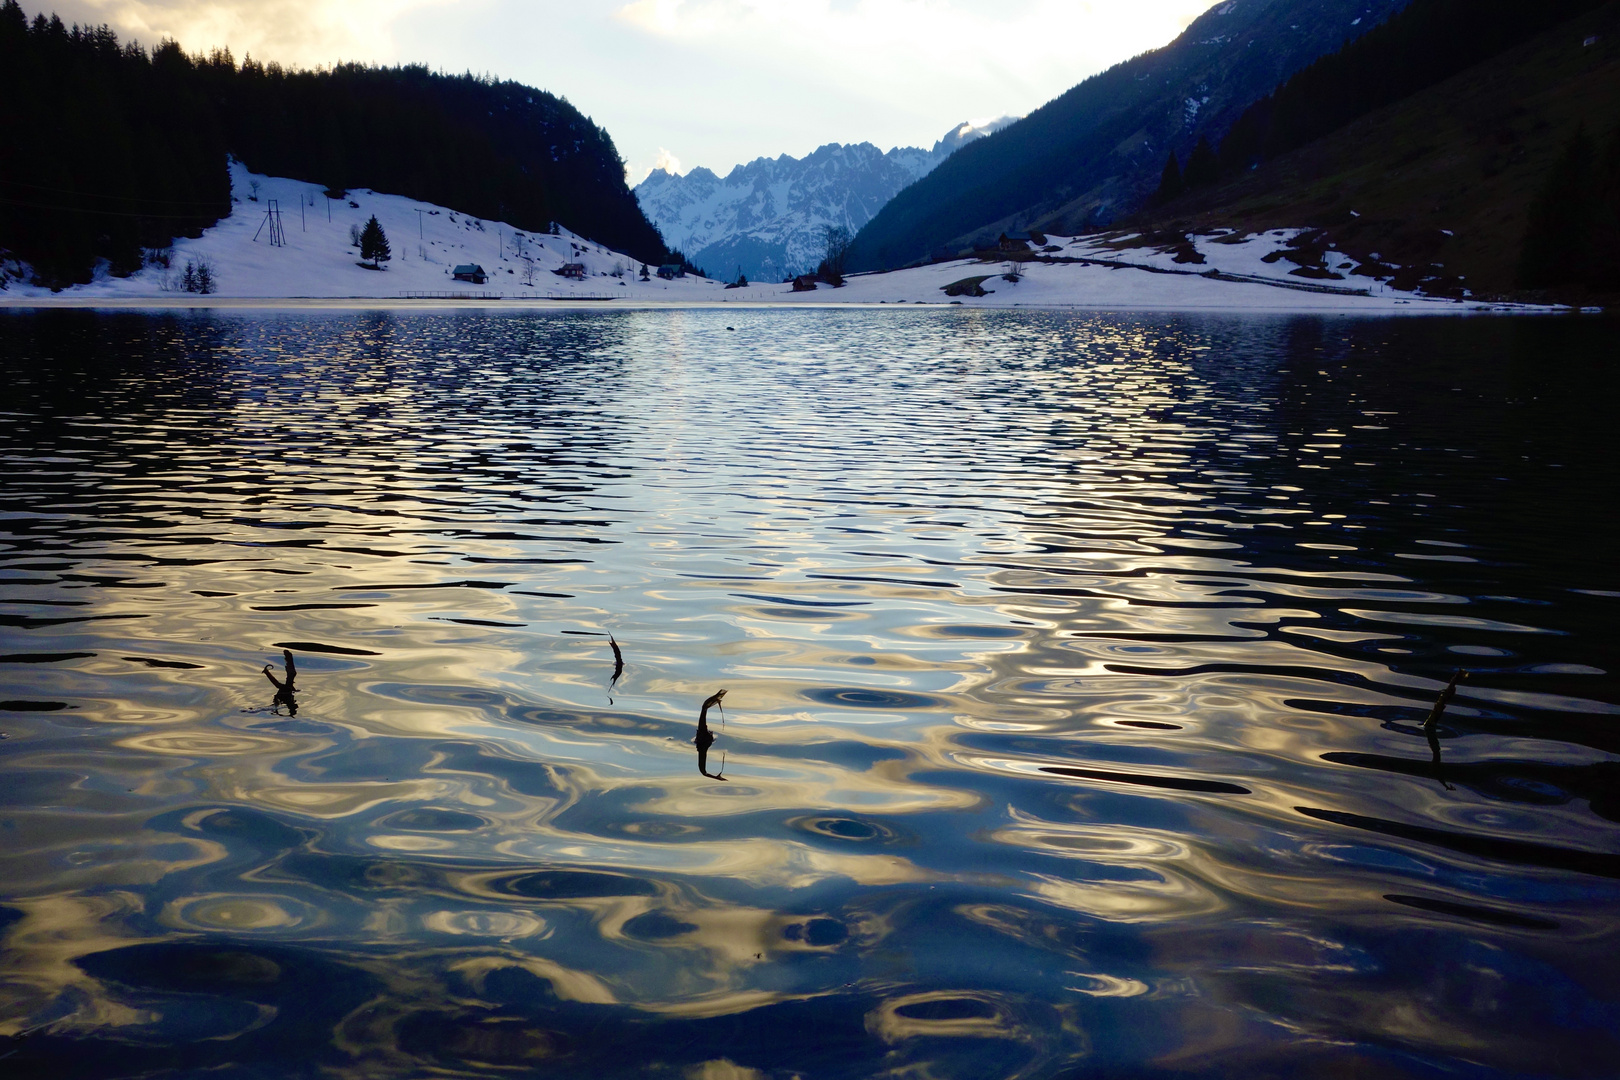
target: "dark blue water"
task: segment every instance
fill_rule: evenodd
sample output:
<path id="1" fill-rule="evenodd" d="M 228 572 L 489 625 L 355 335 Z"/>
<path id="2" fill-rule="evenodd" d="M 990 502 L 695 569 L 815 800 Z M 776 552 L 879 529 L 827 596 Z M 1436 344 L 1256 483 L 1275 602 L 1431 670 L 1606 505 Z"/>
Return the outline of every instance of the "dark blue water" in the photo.
<path id="1" fill-rule="evenodd" d="M 818 312 L 0 314 L 0 1075 L 8 1077 L 423 1077 L 922 1078 L 1230 1076 L 1611 1077 L 1620 1069 L 1620 707 L 1613 323 L 1569 320 L 1367 320 L 822 310 Z M 1469 673 L 1432 729 L 1424 719 L 1456 671 Z"/>

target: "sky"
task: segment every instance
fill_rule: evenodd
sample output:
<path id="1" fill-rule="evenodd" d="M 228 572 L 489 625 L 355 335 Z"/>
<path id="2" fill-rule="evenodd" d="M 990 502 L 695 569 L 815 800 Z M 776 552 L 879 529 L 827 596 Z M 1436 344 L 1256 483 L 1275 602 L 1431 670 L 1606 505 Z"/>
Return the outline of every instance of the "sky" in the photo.
<path id="1" fill-rule="evenodd" d="M 148 47 L 169 36 L 193 52 L 228 46 L 235 56 L 307 67 L 343 61 L 421 64 L 451 72 L 471 71 L 529 84 L 564 97 L 611 134 L 633 185 L 656 166 L 683 173 L 701 165 L 720 173 L 759 156 L 803 155 L 828 142 L 929 146 L 959 122 L 1026 114 L 1098 70 L 1170 41 L 1214 0 L 53 0 L 22 0 L 25 12 L 56 11 L 67 23 L 108 24 L 124 39 L 136 38 Z"/>

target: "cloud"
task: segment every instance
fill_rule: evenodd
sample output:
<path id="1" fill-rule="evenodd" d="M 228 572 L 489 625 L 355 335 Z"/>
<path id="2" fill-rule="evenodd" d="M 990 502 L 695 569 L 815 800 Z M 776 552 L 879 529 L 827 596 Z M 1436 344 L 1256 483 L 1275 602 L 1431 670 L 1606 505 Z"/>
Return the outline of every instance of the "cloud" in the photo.
<path id="1" fill-rule="evenodd" d="M 632 0 L 616 9 L 615 20 L 644 34 L 737 57 L 763 59 L 778 71 L 820 70 L 838 81 L 857 80 L 875 90 L 890 87 L 915 92 L 918 73 L 954 72 L 967 79 L 987 76 L 1013 86 L 1042 82 L 1055 70 L 1074 73 L 1073 82 L 1100 67 L 1167 42 L 1210 6 L 1214 0 L 971 0 Z"/>
<path id="2" fill-rule="evenodd" d="M 661 146 L 649 173 L 658 170 L 663 170 L 677 175 L 683 172 L 680 159 Z"/>
<path id="3" fill-rule="evenodd" d="M 712 169 L 762 153 L 803 153 L 822 142 L 870 140 L 883 147 L 900 143 L 930 145 L 951 123 L 967 116 L 1027 113 L 1097 71 L 1173 39 L 1215 0 L 619 0 L 610 20 L 623 29 L 626 41 L 638 39 L 662 50 L 687 85 L 711 100 L 717 95 L 739 138 L 754 149 L 715 153 L 723 134 L 688 131 L 684 148 Z M 761 99 L 770 99 L 775 121 L 757 106 Z M 632 120 L 623 130 L 645 139 Z"/>
<path id="4" fill-rule="evenodd" d="M 83 24 L 105 23 L 150 47 L 168 35 L 195 53 L 227 45 L 235 55 L 294 66 L 324 65 L 343 60 L 486 72 L 559 93 L 608 130 L 636 176 L 645 176 L 652 161 L 672 169 L 683 167 L 663 146 L 680 145 L 682 158 L 723 173 L 734 163 L 784 153 L 800 156 L 829 141 L 930 146 L 950 125 L 969 117 L 1027 113 L 1104 67 L 1170 40 L 1216 0 L 462 0 L 21 0 L 31 15 L 42 8 Z"/>
<path id="5" fill-rule="evenodd" d="M 448 0 L 281 0 L 57 0 L 48 5 L 66 21 L 87 24 L 108 24 L 126 40 L 133 38 L 150 47 L 163 38 L 173 38 L 193 53 L 228 46 L 239 60 L 249 54 L 266 61 L 274 60 L 291 65 L 313 66 L 341 60 L 390 61 L 398 59 L 391 26 L 403 16 L 424 8 L 449 5 Z"/>

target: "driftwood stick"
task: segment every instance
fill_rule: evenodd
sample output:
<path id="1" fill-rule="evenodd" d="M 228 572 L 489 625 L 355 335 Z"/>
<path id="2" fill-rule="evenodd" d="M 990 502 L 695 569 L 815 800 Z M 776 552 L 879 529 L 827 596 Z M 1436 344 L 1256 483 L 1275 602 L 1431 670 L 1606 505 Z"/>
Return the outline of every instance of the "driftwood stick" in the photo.
<path id="1" fill-rule="evenodd" d="M 1457 684 L 1467 679 L 1467 672 L 1459 668 L 1439 696 L 1423 725 L 1425 730 L 1432 730 L 1437 726 L 1445 711 L 1446 707 L 1455 695 Z"/>

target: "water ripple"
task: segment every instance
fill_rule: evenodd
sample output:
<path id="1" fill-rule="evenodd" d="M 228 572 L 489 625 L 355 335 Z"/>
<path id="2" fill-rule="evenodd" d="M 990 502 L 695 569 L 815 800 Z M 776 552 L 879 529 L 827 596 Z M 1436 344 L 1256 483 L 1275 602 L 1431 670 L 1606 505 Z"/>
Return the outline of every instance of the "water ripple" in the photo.
<path id="1" fill-rule="evenodd" d="M 743 1077 L 1182 1075 L 1598 1076 L 1620 1055 L 1611 964 L 1620 899 L 1616 621 L 1612 328 L 1608 324 L 1074 315 L 955 311 L 371 312 L 315 310 L 234 314 L 0 313 L 0 767 L 0 1057 L 30 1075 L 270 1073 Z M 1434 701 L 1460 667 L 1470 674 L 1431 724 Z"/>

